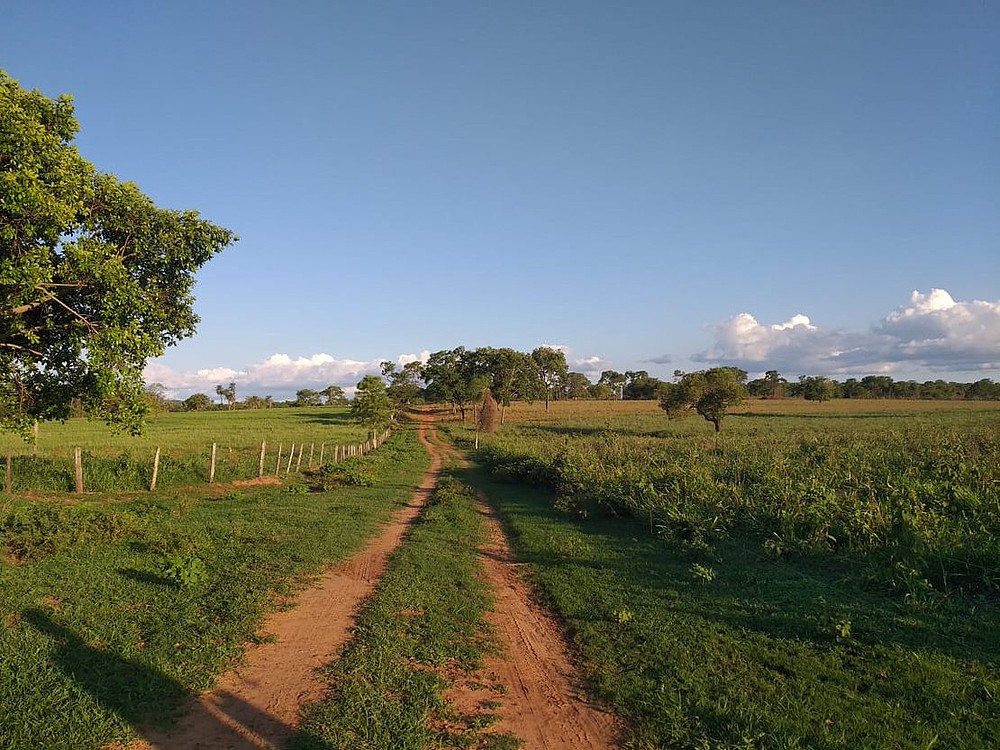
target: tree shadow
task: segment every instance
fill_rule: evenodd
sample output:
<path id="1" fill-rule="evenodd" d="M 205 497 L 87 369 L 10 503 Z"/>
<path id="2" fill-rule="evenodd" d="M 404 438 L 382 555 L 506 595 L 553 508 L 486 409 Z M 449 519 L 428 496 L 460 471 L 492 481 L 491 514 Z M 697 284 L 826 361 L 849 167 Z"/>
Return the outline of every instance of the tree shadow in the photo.
<path id="1" fill-rule="evenodd" d="M 123 569 L 118 569 L 118 573 L 124 577 L 137 582 L 152 585 L 168 587 L 176 587 L 177 583 L 161 575 L 147 571 L 143 571 L 134 569 Z"/>
<path id="2" fill-rule="evenodd" d="M 235 695 L 224 691 L 213 693 L 200 701 L 176 681 L 153 667 L 89 645 L 78 635 L 56 622 L 41 609 L 30 608 L 22 613 L 23 620 L 52 640 L 56 646 L 51 661 L 74 683 L 93 697 L 106 710 L 115 714 L 134 729 L 153 750 L 194 750 L 198 748 L 226 748 L 230 750 L 255 750 L 285 745 L 295 734 L 295 730 L 275 717 Z"/>
<path id="3" fill-rule="evenodd" d="M 289 415 L 296 419 L 315 424 L 334 425 L 357 425 L 357 423 L 349 412 L 333 411 L 311 411 L 307 412 L 294 412 Z"/>

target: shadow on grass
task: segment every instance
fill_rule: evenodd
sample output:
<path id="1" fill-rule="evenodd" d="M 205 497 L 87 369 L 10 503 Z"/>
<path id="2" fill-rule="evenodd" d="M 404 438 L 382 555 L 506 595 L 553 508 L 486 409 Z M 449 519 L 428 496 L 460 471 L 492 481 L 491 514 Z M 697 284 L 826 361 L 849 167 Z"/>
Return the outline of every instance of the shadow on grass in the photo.
<path id="1" fill-rule="evenodd" d="M 113 713 L 133 727 L 154 750 L 175 750 L 199 747 L 224 747 L 233 750 L 256 750 L 263 746 L 279 746 L 295 735 L 294 730 L 274 717 L 230 693 L 220 691 L 206 706 L 194 700 L 183 686 L 154 668 L 88 645 L 76 634 L 51 619 L 43 610 L 30 609 L 23 611 L 23 619 L 39 632 L 52 639 L 56 647 L 51 659 L 66 676 L 94 698 L 105 710 Z M 182 718 L 173 728 L 166 725 L 181 714 Z M 261 745 L 259 738 L 269 744 Z"/>
<path id="2" fill-rule="evenodd" d="M 358 423 L 352 416 L 350 412 L 344 412 L 311 411 L 307 412 L 297 412 L 291 413 L 291 416 L 298 420 L 305 421 L 316 424 L 331 425 L 347 425 L 356 426 Z"/>
<path id="3" fill-rule="evenodd" d="M 124 577 L 137 582 L 152 585 L 168 587 L 176 587 L 177 585 L 174 581 L 155 573 L 133 569 L 119 569 L 118 573 Z"/>
<path id="4" fill-rule="evenodd" d="M 837 639 L 836 623 L 851 621 L 850 645 L 862 647 L 896 647 L 913 652 L 936 653 L 963 660 L 1000 665 L 1000 620 L 995 603 L 957 599 L 931 602 L 922 607 L 905 605 L 900 594 L 888 595 L 863 583 L 865 562 L 848 557 L 790 555 L 776 558 L 764 552 L 761 540 L 748 533 L 715 540 L 709 550 L 698 550 L 678 540 L 651 536 L 648 527 L 634 518 L 580 518 L 555 510 L 547 493 L 518 485 L 492 482 L 482 471 L 472 469 L 461 471 L 464 480 L 480 487 L 500 510 L 499 516 L 517 551 L 517 560 L 554 571 L 556 576 L 583 570 L 594 576 L 607 573 L 633 591 L 636 602 L 652 594 L 660 611 L 686 614 L 735 630 L 758 633 L 769 638 L 811 643 L 821 650 L 848 643 Z M 557 536 L 560 527 L 571 530 L 583 543 L 537 552 L 526 552 L 510 516 L 520 516 L 519 525 L 536 533 L 545 528 Z M 595 610 L 580 619 L 605 620 L 608 613 Z M 695 565 L 711 571 L 711 581 L 697 575 Z M 634 598 L 622 590 L 623 600 Z"/>

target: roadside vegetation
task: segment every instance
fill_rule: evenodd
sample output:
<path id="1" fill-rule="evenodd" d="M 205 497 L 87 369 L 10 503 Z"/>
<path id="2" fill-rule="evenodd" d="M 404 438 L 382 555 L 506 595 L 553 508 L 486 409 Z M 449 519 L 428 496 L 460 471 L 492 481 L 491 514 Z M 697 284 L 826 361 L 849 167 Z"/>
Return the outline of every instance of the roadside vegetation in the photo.
<path id="1" fill-rule="evenodd" d="M 706 434 L 701 419 L 667 420 L 653 405 L 624 414 L 592 405 L 545 413 L 540 406 L 511 409 L 509 426 L 481 443 L 477 455 L 488 496 L 496 503 L 543 596 L 568 626 L 598 692 L 629 722 L 631 747 L 750 748 L 1000 747 L 1000 547 L 1000 440 L 996 409 L 920 405 L 842 409 L 837 402 L 782 405 L 777 401 L 733 412 L 720 436 Z M 454 423 L 451 433 L 462 445 L 473 446 L 473 431 Z"/>
<path id="2" fill-rule="evenodd" d="M 401 430 L 375 453 L 354 461 L 356 473 L 372 480 L 359 483 L 337 482 L 330 491 L 292 479 L 283 486 L 181 488 L 113 502 L 42 503 L 16 498 L 0 499 L 0 624 L 0 749 L 99 748 L 134 736 L 135 727 L 168 720 L 187 696 L 210 686 L 217 674 L 237 661 L 246 643 L 254 640 L 265 617 L 324 567 L 360 549 L 379 524 L 409 499 L 429 461 L 413 430 Z"/>

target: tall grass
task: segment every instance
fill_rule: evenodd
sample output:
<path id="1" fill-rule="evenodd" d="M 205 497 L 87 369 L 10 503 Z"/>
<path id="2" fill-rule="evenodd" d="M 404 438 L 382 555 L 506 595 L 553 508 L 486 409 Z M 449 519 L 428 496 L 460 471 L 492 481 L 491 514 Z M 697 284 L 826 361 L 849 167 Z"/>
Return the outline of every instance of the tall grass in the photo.
<path id="1" fill-rule="evenodd" d="M 739 529 L 757 534 L 768 553 L 850 553 L 869 562 L 868 573 L 912 598 L 936 594 L 996 594 L 1000 589 L 1000 428 L 996 410 L 939 409 L 907 413 L 850 413 L 829 409 L 810 414 L 731 417 L 721 438 L 711 437 L 697 419 L 668 422 L 664 416 L 636 415 L 624 424 L 615 416 L 512 425 L 481 448 L 478 459 L 495 475 L 554 489 L 560 505 L 581 514 L 604 512 L 639 516 L 656 532 L 700 544 Z"/>

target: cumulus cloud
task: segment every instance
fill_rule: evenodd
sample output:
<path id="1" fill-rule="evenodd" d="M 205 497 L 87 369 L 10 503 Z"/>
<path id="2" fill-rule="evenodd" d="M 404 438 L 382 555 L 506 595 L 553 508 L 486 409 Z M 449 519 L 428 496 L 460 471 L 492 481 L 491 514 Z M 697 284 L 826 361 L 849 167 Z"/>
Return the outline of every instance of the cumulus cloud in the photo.
<path id="1" fill-rule="evenodd" d="M 159 362 L 153 362 L 147 365 L 144 375 L 146 382 L 162 383 L 171 397 L 183 397 L 198 392 L 212 393 L 216 385 L 235 381 L 240 392 L 264 394 L 274 392 L 277 397 L 292 395 L 297 390 L 305 388 L 320 389 L 332 384 L 348 388 L 353 387 L 364 375 L 380 373 L 382 359 L 367 361 L 348 359 L 338 359 L 328 354 L 322 353 L 306 357 L 293 358 L 285 354 L 278 353 L 240 370 L 218 367 L 180 373 Z M 421 355 L 401 355 L 400 363 L 405 364 L 404 359 L 419 359 Z"/>
<path id="2" fill-rule="evenodd" d="M 400 355 L 397 360 L 398 365 L 401 367 L 413 362 L 418 361 L 425 365 L 430 357 L 431 352 L 428 350 L 423 350 L 419 355 L 407 354 Z"/>
<path id="3" fill-rule="evenodd" d="M 869 330 L 861 332 L 840 331 L 815 326 L 807 316 L 799 314 L 782 323 L 768 325 L 759 323 L 752 314 L 741 313 L 712 327 L 715 340 L 712 347 L 692 357 L 695 362 L 736 365 L 751 371 L 773 369 L 804 374 L 853 374 L 889 373 L 905 368 L 960 372 L 1000 369 L 1000 301 L 957 301 L 944 289 L 932 289 L 929 293 L 912 292 L 909 303 L 893 310 Z"/>
<path id="4" fill-rule="evenodd" d="M 591 381 L 596 382 L 599 378 L 601 373 L 605 370 L 611 369 L 613 363 L 598 356 L 591 356 L 575 359 L 569 362 L 571 371 L 579 372 L 587 376 Z"/>

